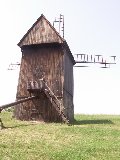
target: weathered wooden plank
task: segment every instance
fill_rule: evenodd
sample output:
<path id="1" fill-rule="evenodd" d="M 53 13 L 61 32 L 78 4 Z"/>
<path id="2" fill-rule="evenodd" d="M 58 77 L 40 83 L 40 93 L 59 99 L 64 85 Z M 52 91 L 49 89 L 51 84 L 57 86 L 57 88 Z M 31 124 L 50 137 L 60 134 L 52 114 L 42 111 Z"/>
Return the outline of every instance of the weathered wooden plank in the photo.
<path id="1" fill-rule="evenodd" d="M 63 39 L 62 38 L 55 29 L 45 17 L 46 16 L 42 15 L 40 17 L 33 25 L 24 36 L 20 41 L 20 42 L 17 44 L 21 47 L 25 45 L 41 44 L 42 43 L 52 43 L 56 42 L 59 43 L 63 43 Z"/>
<path id="2" fill-rule="evenodd" d="M 20 73 L 18 87 L 17 93 L 17 97 L 24 96 L 29 96 L 29 94 L 27 90 L 27 82 L 30 81 L 35 81 L 37 82 L 38 80 L 43 78 L 47 83 L 48 85 L 57 97 L 61 97 L 62 100 L 63 94 L 63 87 L 62 89 L 63 83 L 61 77 L 63 77 L 63 68 L 60 66 L 63 66 L 63 54 L 61 51 L 61 46 L 52 44 L 53 45 L 47 45 L 47 48 L 45 45 L 41 46 L 34 46 L 24 47 L 23 50 L 23 54 L 24 56 L 22 57 Z M 45 107 L 50 105 L 50 102 L 47 101 L 44 94 L 41 99 L 43 100 L 39 102 L 38 100 L 33 104 L 31 101 L 28 105 L 28 106 L 25 104 L 20 104 L 20 109 L 14 109 L 18 111 L 19 113 L 19 117 L 25 115 L 24 116 L 26 120 L 27 118 L 26 116 L 30 111 L 33 106 L 39 106 L 40 114 L 42 111 L 45 116 L 43 116 L 43 120 L 47 121 L 45 119 L 45 118 L 49 120 L 50 119 L 58 119 L 59 116 L 53 108 L 54 107 Z M 26 111 L 26 115 L 22 113 L 22 109 L 21 108 L 26 108 L 25 111 Z M 35 86 L 34 90 L 36 88 Z M 46 110 L 44 109 L 47 108 Z"/>
<path id="3" fill-rule="evenodd" d="M 18 104 L 15 110 L 14 114 L 17 119 L 28 120 L 34 119 L 38 120 L 49 121 L 62 121 L 64 118 L 64 114 L 68 119 L 73 119 L 74 115 L 73 94 L 73 66 L 75 62 L 71 52 L 65 40 L 61 38 L 61 37 L 52 26 L 46 18 L 42 15 L 33 25 L 23 37 L 18 44 L 22 50 L 22 58 L 20 70 L 19 79 L 16 98 L 21 97 L 32 95 L 38 95 L 39 99 L 28 102 L 22 104 Z M 59 109 L 63 117 L 61 117 L 55 107 L 57 101 L 53 95 L 52 101 L 55 101 L 51 103 L 51 99 L 46 96 L 42 90 L 42 86 L 39 86 L 38 79 L 43 79 L 47 84 L 57 98 L 62 104 Z M 31 82 L 29 81 L 33 82 L 27 87 L 27 82 Z M 36 110 L 36 114 L 33 114 L 32 110 Z M 41 92 L 38 91 L 41 90 Z"/>
<path id="4" fill-rule="evenodd" d="M 2 110 L 12 106 L 14 106 L 21 103 L 31 100 L 38 98 L 35 96 L 30 96 L 32 97 L 25 98 L 14 102 L 10 103 L 0 106 L 0 110 Z"/>

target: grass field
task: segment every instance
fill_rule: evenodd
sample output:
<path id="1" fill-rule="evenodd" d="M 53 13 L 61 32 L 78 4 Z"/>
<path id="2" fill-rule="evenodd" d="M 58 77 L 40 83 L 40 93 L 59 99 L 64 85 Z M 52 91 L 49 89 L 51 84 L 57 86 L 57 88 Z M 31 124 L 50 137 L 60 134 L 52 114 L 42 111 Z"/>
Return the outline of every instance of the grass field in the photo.
<path id="1" fill-rule="evenodd" d="M 53 123 L 28 122 L 24 121 L 18 121 L 12 118 L 12 112 L 2 112 L 1 115 L 3 121 L 6 128 L 0 131 L 0 160 L 120 160 L 120 116 L 104 115 L 75 115 L 75 120 L 74 125 L 69 126 L 65 124 Z"/>

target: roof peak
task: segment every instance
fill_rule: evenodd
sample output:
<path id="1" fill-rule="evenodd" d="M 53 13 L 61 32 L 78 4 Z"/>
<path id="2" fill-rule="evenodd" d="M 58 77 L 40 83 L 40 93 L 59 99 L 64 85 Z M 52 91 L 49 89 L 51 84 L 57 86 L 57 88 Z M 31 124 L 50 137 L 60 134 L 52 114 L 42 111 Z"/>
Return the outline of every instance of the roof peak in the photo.
<path id="1" fill-rule="evenodd" d="M 42 43 L 57 43 L 55 42 L 59 43 L 63 43 L 65 41 L 56 30 L 52 25 L 46 18 L 42 13 L 41 15 L 32 26 L 23 37 L 18 44 L 19 47 L 21 47 L 25 45 L 41 44 Z"/>

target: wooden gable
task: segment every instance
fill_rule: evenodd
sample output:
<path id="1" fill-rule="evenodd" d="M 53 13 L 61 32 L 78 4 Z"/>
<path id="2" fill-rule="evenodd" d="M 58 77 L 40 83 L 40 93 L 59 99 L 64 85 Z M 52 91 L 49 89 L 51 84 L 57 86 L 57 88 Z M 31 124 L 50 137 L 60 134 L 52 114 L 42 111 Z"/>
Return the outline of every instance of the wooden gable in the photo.
<path id="1" fill-rule="evenodd" d="M 51 24 L 45 17 L 43 14 L 38 18 L 38 19 L 28 31 L 23 37 L 18 44 L 19 48 L 20 47 L 28 45 L 40 44 L 45 43 L 63 43 L 64 41 L 64 40 L 59 34 L 56 30 Z"/>

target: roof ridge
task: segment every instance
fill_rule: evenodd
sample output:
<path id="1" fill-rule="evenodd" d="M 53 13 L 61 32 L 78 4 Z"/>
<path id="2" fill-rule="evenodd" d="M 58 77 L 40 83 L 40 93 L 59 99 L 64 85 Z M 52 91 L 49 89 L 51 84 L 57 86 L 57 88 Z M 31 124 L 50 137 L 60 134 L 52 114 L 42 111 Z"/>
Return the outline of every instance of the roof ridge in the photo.
<path id="1" fill-rule="evenodd" d="M 20 46 L 21 43 L 27 36 L 34 27 L 41 19 L 42 18 L 44 18 L 50 26 L 55 32 L 57 35 L 58 37 L 59 35 L 59 37 L 64 43 L 65 39 L 61 37 L 61 36 L 57 31 L 52 25 L 46 18 L 42 13 L 41 15 L 35 22 L 34 24 L 33 22 L 33 24 L 30 28 L 22 38 L 18 44 L 16 45 Z"/>

